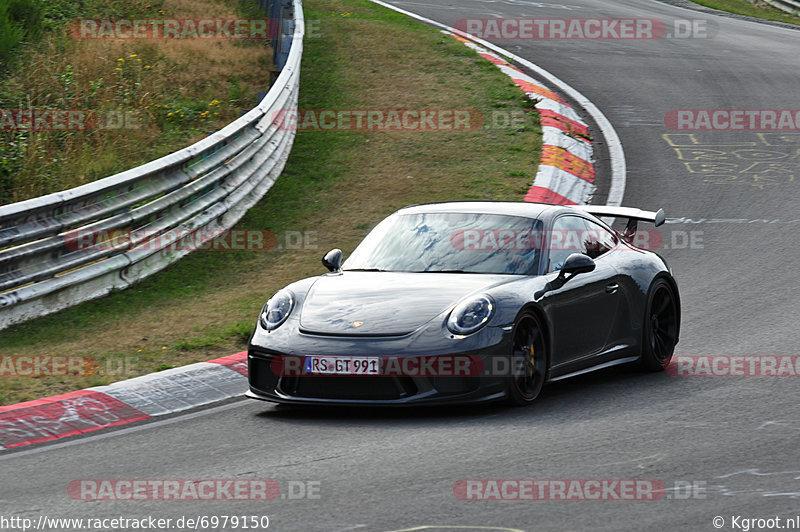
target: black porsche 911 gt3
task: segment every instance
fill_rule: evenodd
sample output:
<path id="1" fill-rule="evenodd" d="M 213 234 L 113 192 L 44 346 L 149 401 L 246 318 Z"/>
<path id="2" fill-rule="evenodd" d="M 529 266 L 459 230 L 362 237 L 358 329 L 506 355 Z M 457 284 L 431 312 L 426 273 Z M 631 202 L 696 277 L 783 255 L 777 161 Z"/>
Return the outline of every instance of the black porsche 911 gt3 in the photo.
<path id="1" fill-rule="evenodd" d="M 638 220 L 662 225 L 665 212 L 606 206 L 561 206 L 516 202 L 453 202 L 406 207 L 387 217 L 369 233 L 344 263 L 341 250 L 332 250 L 322 259 L 329 272 L 292 283 L 272 296 L 262 310 L 248 347 L 249 397 L 281 403 L 314 404 L 411 405 L 480 402 L 503 399 L 526 405 L 538 396 L 544 383 L 623 363 L 638 363 L 644 370 L 661 370 L 669 364 L 679 337 L 680 307 L 678 288 L 666 262 L 656 253 L 633 246 Z M 599 217 L 626 217 L 626 230 L 616 231 Z"/>

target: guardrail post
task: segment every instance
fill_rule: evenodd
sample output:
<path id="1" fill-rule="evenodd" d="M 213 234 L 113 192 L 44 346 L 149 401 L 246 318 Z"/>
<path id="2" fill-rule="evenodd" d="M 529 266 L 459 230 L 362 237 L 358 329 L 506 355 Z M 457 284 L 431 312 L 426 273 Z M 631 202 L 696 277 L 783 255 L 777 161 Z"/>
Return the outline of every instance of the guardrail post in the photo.
<path id="1" fill-rule="evenodd" d="M 277 71 L 282 71 L 286 63 L 291 46 L 295 22 L 293 17 L 291 0 L 283 0 L 275 3 L 280 4 L 280 20 L 277 49 L 275 53 L 275 62 Z"/>

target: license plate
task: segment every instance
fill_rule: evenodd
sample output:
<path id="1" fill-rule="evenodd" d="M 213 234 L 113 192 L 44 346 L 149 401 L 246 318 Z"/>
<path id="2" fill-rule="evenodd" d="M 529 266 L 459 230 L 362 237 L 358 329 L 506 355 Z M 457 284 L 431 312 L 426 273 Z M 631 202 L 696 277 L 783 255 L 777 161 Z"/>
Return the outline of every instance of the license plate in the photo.
<path id="1" fill-rule="evenodd" d="M 305 372 L 309 374 L 348 375 L 378 375 L 380 371 L 379 357 L 339 357 L 317 356 L 307 356 L 305 359 Z"/>

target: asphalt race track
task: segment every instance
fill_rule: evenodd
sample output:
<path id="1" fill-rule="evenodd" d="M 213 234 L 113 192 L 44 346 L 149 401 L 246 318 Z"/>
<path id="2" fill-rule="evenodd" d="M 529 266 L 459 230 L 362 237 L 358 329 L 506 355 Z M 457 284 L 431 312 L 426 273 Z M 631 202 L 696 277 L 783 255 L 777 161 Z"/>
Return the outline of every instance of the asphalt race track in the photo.
<path id="1" fill-rule="evenodd" d="M 460 530 L 715 530 L 712 519 L 722 517 L 722 531 L 747 518 L 794 518 L 800 514 L 800 376 L 678 376 L 609 370 L 548 386 L 536 405 L 523 409 L 498 406 L 395 411 L 340 409 L 297 409 L 239 400 L 189 414 L 59 443 L 37 446 L 1 455 L 0 515 L 90 517 L 269 515 L 271 531 L 335 531 Z M 796 269 L 800 236 L 800 134 L 757 131 L 673 131 L 664 123 L 669 111 L 688 109 L 797 109 L 800 84 L 800 31 L 688 10 L 649 0 L 565 0 L 564 4 L 515 0 L 415 0 L 393 4 L 452 26 L 461 18 L 518 17 L 555 18 L 647 18 L 663 20 L 670 32 L 677 19 L 700 20 L 709 31 L 703 36 L 641 40 L 489 40 L 544 67 L 591 99 L 611 121 L 623 142 L 628 168 L 624 205 L 666 210 L 669 221 L 661 230 L 666 247 L 661 248 L 681 286 L 683 314 L 679 356 L 732 357 L 775 357 L 796 355 L 800 309 L 800 269 Z M 66 487 L 76 479 L 204 479 L 275 479 L 285 497 L 269 501 L 84 501 L 71 499 Z M 525 479 L 649 479 L 666 488 L 652 500 L 507 501 L 458 499 L 453 488 L 462 479 Z"/>

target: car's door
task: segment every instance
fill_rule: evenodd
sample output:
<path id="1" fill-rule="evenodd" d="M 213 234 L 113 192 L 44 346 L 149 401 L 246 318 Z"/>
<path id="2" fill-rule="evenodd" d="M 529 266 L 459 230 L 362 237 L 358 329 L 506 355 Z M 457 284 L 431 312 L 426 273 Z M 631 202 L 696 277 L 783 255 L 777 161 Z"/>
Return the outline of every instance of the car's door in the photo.
<path id="1" fill-rule="evenodd" d="M 556 219 L 549 234 L 547 276 L 549 281 L 555 281 L 565 259 L 572 253 L 583 253 L 594 259 L 596 264 L 594 271 L 573 276 L 563 286 L 553 283 L 553 289 L 547 292 L 543 301 L 550 317 L 553 329 L 553 351 L 551 355 L 551 366 L 556 374 L 559 368 L 571 371 L 582 365 L 589 365 L 606 347 L 610 332 L 615 325 L 620 299 L 618 276 L 617 272 L 608 259 L 617 243 L 615 237 L 605 229 L 580 216 L 564 215 Z"/>

